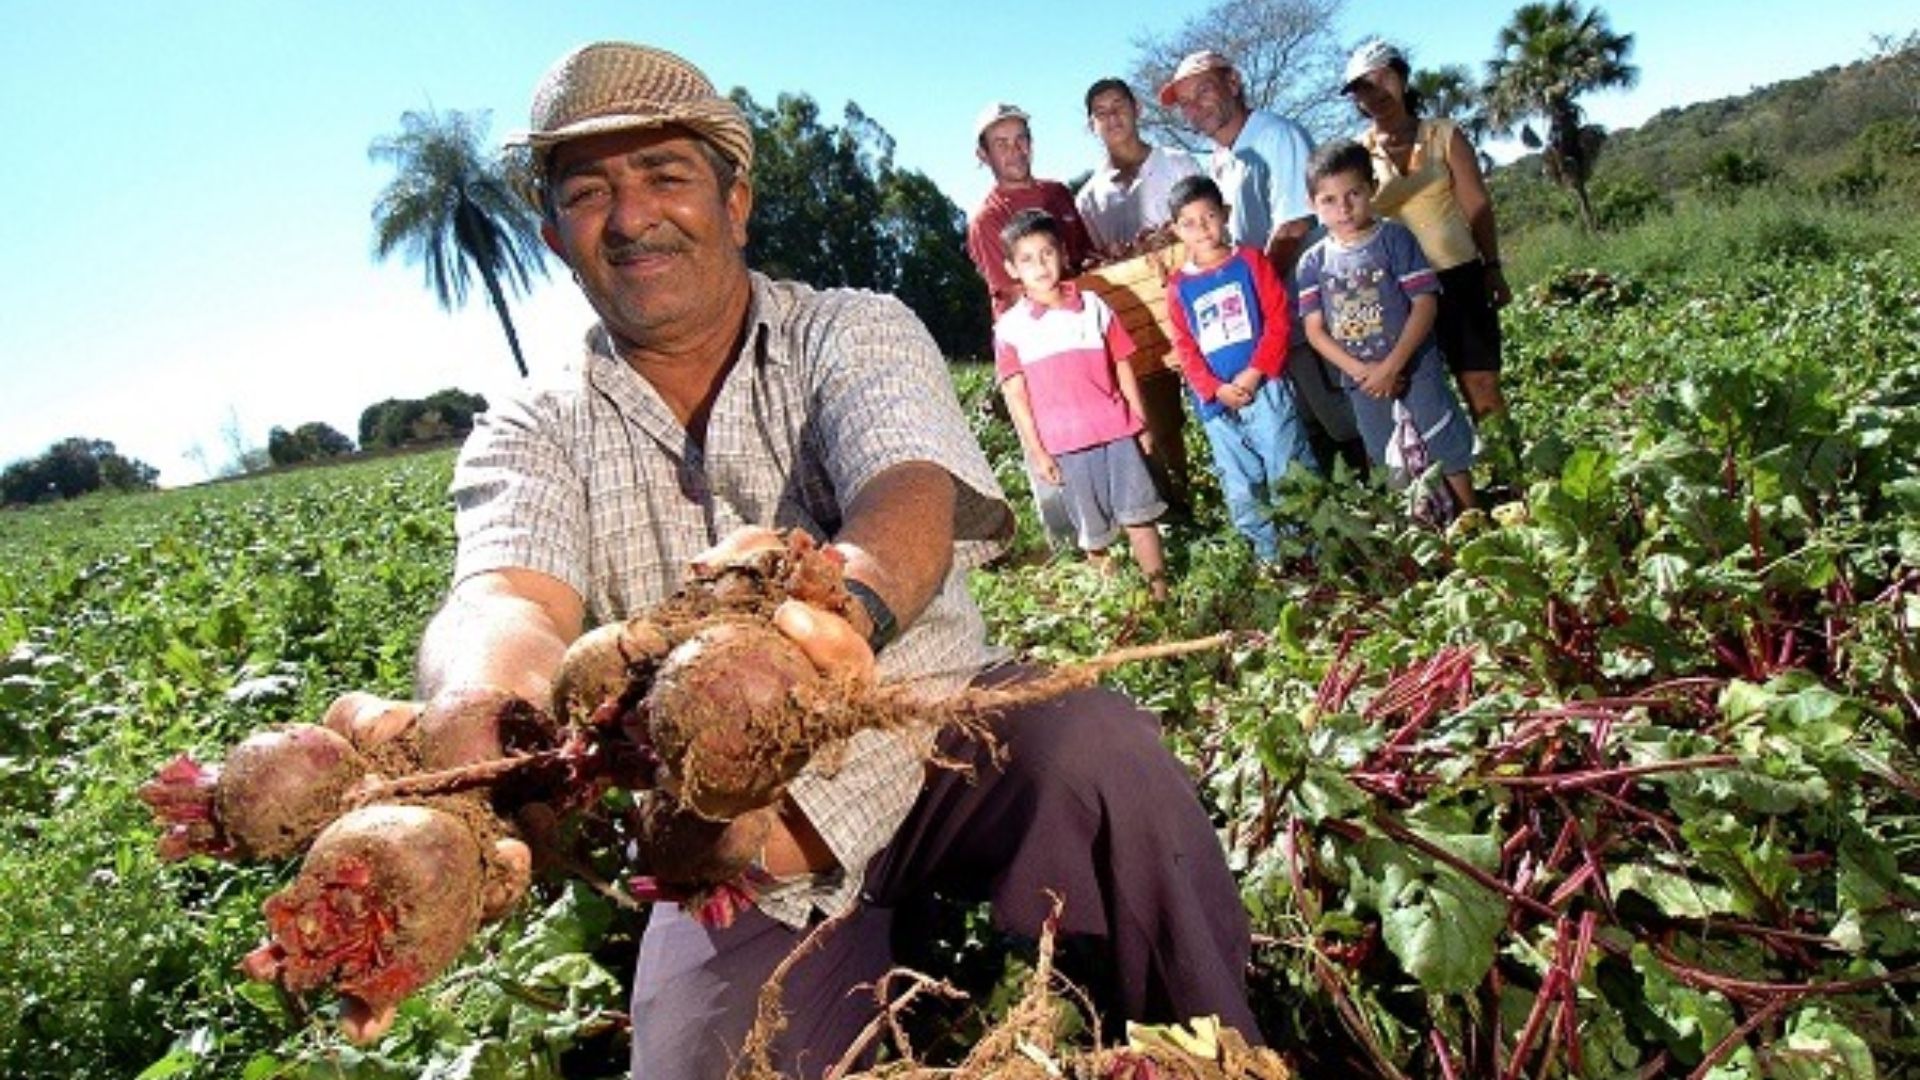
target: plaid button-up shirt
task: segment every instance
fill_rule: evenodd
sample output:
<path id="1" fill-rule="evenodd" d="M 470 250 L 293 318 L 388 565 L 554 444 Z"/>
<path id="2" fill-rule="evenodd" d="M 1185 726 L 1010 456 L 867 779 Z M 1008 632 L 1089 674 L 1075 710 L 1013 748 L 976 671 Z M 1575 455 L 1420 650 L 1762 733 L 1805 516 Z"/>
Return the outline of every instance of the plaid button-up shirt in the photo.
<path id="1" fill-rule="evenodd" d="M 590 626 L 625 618 L 677 589 L 691 558 L 741 526 L 800 528 L 825 541 L 840 531 L 843 509 L 863 485 L 888 468 L 908 462 L 938 463 L 956 480 L 954 566 L 928 608 L 878 657 L 882 680 L 920 680 L 934 692 L 958 687 L 992 658 L 982 620 L 965 587 L 966 572 L 995 555 L 1012 532 L 1011 512 L 955 398 L 944 360 L 926 330 L 904 305 L 887 296 L 772 281 L 756 273 L 745 344 L 714 400 L 703 441 L 690 437 L 649 383 L 616 355 L 603 326 L 589 332 L 581 367 L 482 414 L 459 459 L 452 488 L 459 545 L 454 580 L 493 569 L 528 568 L 564 581 L 584 598 Z M 912 738 L 868 732 L 856 737 L 832 770 L 808 768 L 789 792 L 840 862 L 835 873 L 771 888 L 760 899 L 762 910 L 790 925 L 802 926 L 816 909 L 832 916 L 853 903 L 868 859 L 891 838 L 915 800 L 923 777 L 922 756 Z"/>

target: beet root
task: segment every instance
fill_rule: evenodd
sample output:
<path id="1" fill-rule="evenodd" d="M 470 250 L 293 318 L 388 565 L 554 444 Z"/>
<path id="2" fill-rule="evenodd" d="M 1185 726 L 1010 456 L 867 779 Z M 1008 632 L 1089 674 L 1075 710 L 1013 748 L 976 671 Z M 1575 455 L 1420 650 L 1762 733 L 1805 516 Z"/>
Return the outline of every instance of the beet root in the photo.
<path id="1" fill-rule="evenodd" d="M 493 688 L 455 688 L 434 696 L 418 719 L 421 765 L 425 771 L 437 771 L 497 759 L 516 753 L 550 748 L 560 740 L 553 721 L 538 708 L 507 691 Z"/>
<path id="2" fill-rule="evenodd" d="M 670 650 L 670 643 L 661 630 L 643 616 L 618 623 L 608 623 L 584 634 L 569 646 L 553 684 L 551 708 L 561 723 L 574 726 L 597 726 L 608 708 L 618 710 L 633 705 L 633 687 L 644 688 L 651 680 L 652 671 Z"/>
<path id="3" fill-rule="evenodd" d="M 324 727 L 310 724 L 292 724 L 257 732 L 233 748 L 220 766 L 203 766 L 184 754 L 163 768 L 138 792 L 166 829 L 159 844 L 162 858 L 175 859 L 198 852 L 231 859 L 272 859 L 294 855 L 340 814 L 349 791 L 369 774 L 368 763 L 346 738 Z"/>
<path id="4" fill-rule="evenodd" d="M 641 873 L 630 879 L 630 887 L 638 900 L 676 902 L 698 922 L 711 928 L 724 928 L 753 903 L 757 889 L 770 880 L 760 866 L 760 859 L 778 814 L 772 807 L 747 812 L 731 822 L 715 822 L 697 815 L 663 792 L 650 792 L 642 802 L 637 844 Z"/>
<path id="5" fill-rule="evenodd" d="M 637 846 L 641 871 L 664 885 L 689 892 L 738 879 L 757 864 L 778 812 L 771 807 L 749 812 L 730 822 L 715 822 L 687 810 L 674 799 L 650 792 L 642 801 Z"/>
<path id="6" fill-rule="evenodd" d="M 295 881 L 262 905 L 270 938 L 240 964 L 248 975 L 298 993 L 329 986 L 376 1013 L 396 1003 L 443 971 L 458 955 L 480 925 L 486 869 L 483 848 L 468 825 L 454 815 L 422 806 L 382 804 L 357 809 L 332 824 L 315 840 Z"/>
<path id="7" fill-rule="evenodd" d="M 294 724 L 257 733 L 237 745 L 224 760 L 215 803 L 219 821 L 243 858 L 274 859 L 296 854 L 340 814 L 346 793 L 367 775 L 368 764 L 349 742 L 326 728 L 308 724 Z"/>
<path id="8" fill-rule="evenodd" d="M 137 790 L 138 797 L 151 809 L 155 822 L 163 827 L 157 850 L 162 860 L 175 861 L 199 852 L 226 859 L 233 856 L 233 845 L 219 825 L 214 807 L 219 774 L 219 766 L 206 766 L 184 752 L 169 762 Z"/>
<path id="9" fill-rule="evenodd" d="M 762 621 L 729 621 L 711 623 L 674 649 L 657 672 L 641 708 L 646 738 L 663 764 L 668 782 L 682 803 L 701 816 L 721 822 L 773 802 L 821 741 L 809 722 L 816 717 L 808 696 L 823 680 L 799 647 Z"/>

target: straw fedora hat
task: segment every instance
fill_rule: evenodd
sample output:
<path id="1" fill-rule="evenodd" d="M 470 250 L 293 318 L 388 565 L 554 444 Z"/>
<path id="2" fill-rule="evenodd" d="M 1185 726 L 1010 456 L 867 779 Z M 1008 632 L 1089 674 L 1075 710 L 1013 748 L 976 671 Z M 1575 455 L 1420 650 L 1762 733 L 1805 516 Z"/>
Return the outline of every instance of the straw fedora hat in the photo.
<path id="1" fill-rule="evenodd" d="M 540 173 L 550 149 L 566 141 L 600 133 L 677 126 L 687 128 L 711 141 L 742 173 L 750 170 L 753 158 L 753 135 L 738 106 L 717 92 L 704 74 L 690 62 L 666 50 L 628 43 L 602 42 L 580 47 L 562 58 L 543 77 L 532 99 L 529 130 L 512 136 L 507 144 L 529 148 Z"/>

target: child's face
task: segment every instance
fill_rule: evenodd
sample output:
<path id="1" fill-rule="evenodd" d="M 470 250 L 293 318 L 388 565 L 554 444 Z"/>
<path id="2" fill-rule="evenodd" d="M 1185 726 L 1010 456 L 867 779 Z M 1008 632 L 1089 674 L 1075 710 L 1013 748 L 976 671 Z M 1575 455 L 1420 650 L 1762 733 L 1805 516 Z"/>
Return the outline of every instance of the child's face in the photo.
<path id="1" fill-rule="evenodd" d="M 1320 222 L 1337 239 L 1344 241 L 1356 238 L 1373 225 L 1371 177 L 1352 171 L 1342 171 L 1320 179 L 1314 186 L 1313 205 Z"/>
<path id="2" fill-rule="evenodd" d="M 1050 299 L 1057 295 L 1062 276 L 1062 254 L 1053 237 L 1046 233 L 1035 233 L 1020 238 L 1014 242 L 1006 262 L 1008 273 L 1019 281 L 1028 296 L 1038 300 Z"/>
<path id="3" fill-rule="evenodd" d="M 1227 237 L 1228 213 L 1225 207 L 1207 198 L 1197 198 L 1190 201 L 1180 208 L 1173 221 L 1175 233 L 1186 246 L 1191 257 L 1198 257 L 1217 253 L 1228 248 Z"/>

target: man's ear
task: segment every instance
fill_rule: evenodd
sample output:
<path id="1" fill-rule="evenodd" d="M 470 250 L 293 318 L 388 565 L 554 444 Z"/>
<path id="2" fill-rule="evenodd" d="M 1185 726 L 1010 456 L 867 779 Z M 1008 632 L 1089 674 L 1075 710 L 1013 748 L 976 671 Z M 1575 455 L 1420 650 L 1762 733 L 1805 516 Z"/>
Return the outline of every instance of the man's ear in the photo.
<path id="1" fill-rule="evenodd" d="M 733 241 L 743 251 L 747 243 L 747 225 L 750 217 L 753 199 L 751 186 L 746 177 L 742 174 L 736 180 L 731 190 L 727 193 L 726 204 Z"/>
<path id="2" fill-rule="evenodd" d="M 540 227 L 540 234 L 547 247 L 564 263 L 568 263 L 567 255 L 560 244 L 558 231 L 552 222 L 543 218 Z"/>

